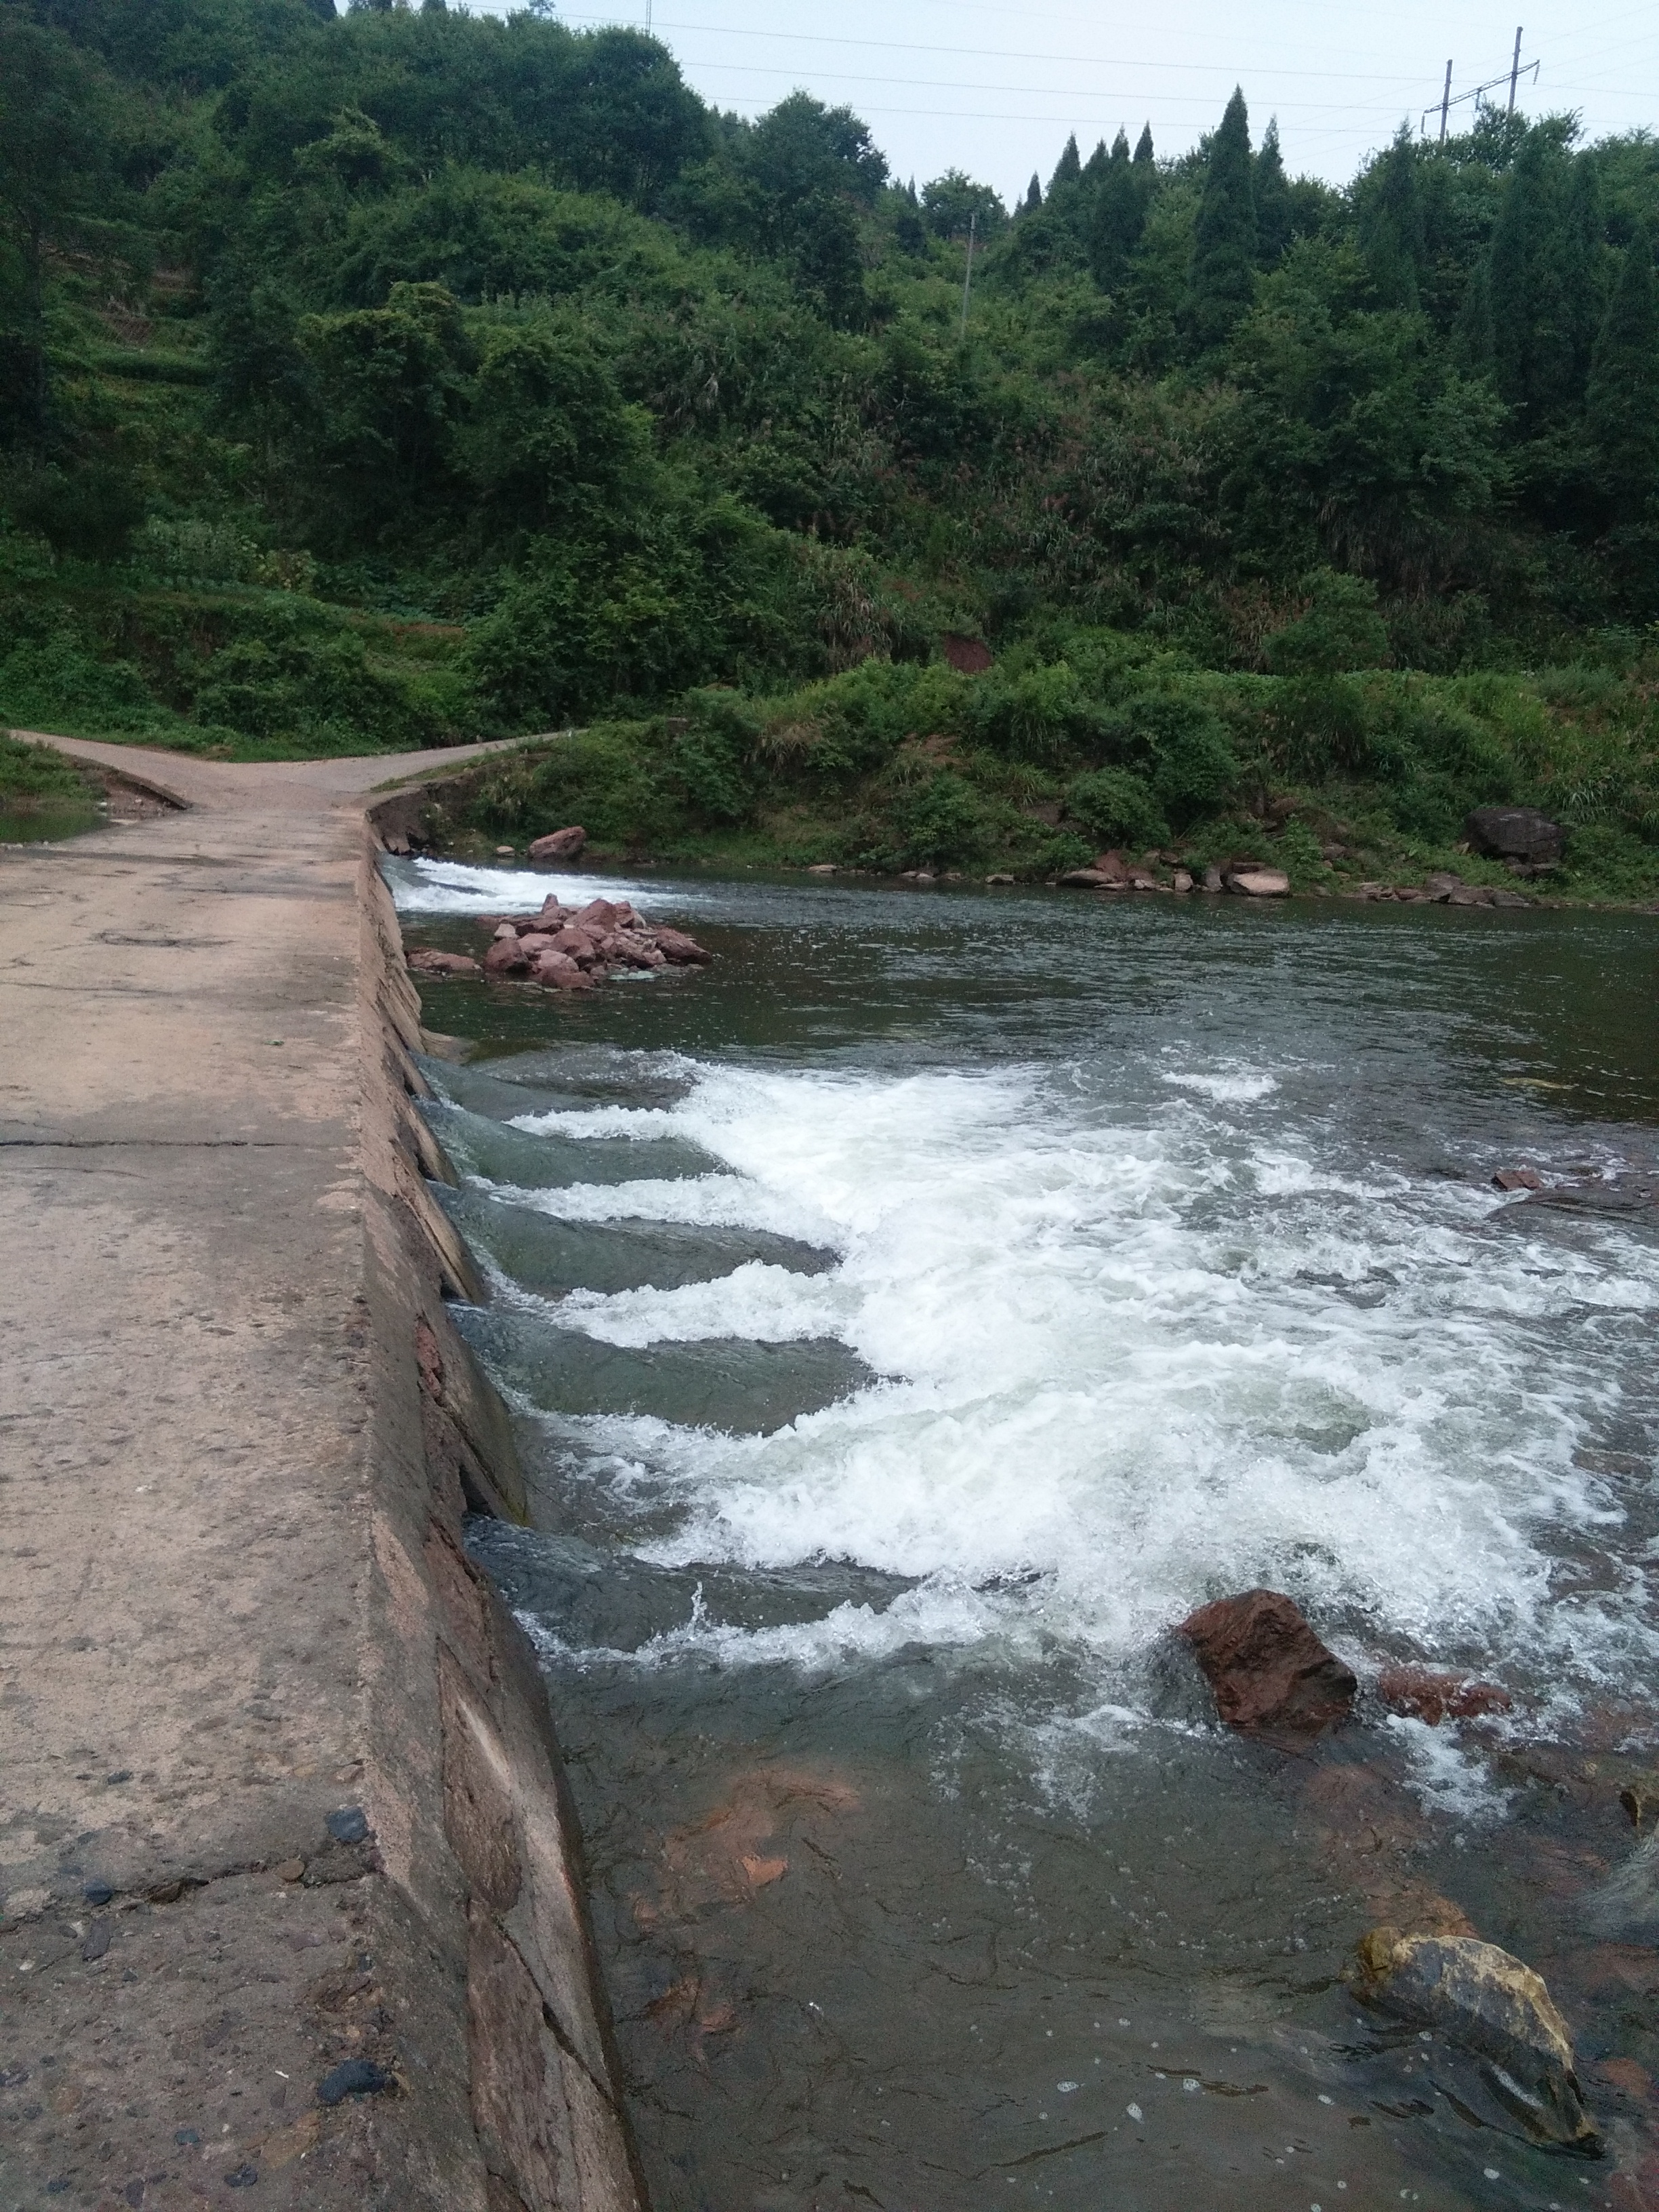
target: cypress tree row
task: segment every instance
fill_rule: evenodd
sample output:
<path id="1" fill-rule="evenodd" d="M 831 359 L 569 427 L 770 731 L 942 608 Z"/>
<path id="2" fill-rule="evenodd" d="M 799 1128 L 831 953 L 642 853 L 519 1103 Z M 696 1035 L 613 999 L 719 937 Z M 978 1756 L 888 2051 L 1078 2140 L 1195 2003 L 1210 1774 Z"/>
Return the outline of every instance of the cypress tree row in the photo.
<path id="1" fill-rule="evenodd" d="M 1096 194 L 1089 243 L 1090 266 L 1097 282 L 1107 291 L 1115 291 L 1126 279 L 1145 224 L 1146 204 L 1142 185 L 1132 160 L 1126 134 L 1120 129 Z"/>

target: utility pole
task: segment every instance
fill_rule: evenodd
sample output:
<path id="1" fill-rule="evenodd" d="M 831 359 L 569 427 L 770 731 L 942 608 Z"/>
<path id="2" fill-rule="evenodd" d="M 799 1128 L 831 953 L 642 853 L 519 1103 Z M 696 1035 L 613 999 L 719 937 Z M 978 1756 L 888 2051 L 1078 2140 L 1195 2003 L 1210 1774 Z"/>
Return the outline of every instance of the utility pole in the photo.
<path id="1" fill-rule="evenodd" d="M 961 319 L 961 337 L 964 341 L 967 330 L 974 251 L 976 232 L 976 211 L 970 215 L 970 228 L 967 252 L 967 259 Z"/>
<path id="2" fill-rule="evenodd" d="M 1446 67 L 1446 73 L 1441 108 L 1439 143 L 1443 148 L 1447 138 L 1453 70 L 1453 60 L 1449 58 Z"/>
<path id="3" fill-rule="evenodd" d="M 1522 27 L 1518 26 L 1516 34 L 1509 88 L 1508 113 L 1512 115 L 1515 109 L 1517 82 L 1519 74 L 1522 33 Z"/>

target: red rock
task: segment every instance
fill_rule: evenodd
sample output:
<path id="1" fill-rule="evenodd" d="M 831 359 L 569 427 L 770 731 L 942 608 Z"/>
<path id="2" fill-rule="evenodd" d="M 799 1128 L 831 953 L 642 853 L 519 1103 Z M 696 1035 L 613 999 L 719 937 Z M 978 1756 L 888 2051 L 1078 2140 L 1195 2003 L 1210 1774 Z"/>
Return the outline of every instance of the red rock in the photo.
<path id="1" fill-rule="evenodd" d="M 567 955 L 555 950 L 550 945 L 538 952 L 533 963 L 532 971 L 538 981 L 558 988 L 590 988 L 592 979 Z"/>
<path id="2" fill-rule="evenodd" d="M 615 903 L 601 898 L 595 898 L 578 911 L 574 918 L 576 923 L 596 935 L 613 930 L 621 918 L 621 910 Z"/>
<path id="3" fill-rule="evenodd" d="M 554 943 L 554 933 L 544 930 L 521 933 L 518 940 L 521 950 L 534 961 L 538 955 L 551 948 Z"/>
<path id="4" fill-rule="evenodd" d="M 1180 1626 L 1215 1694 L 1218 1714 L 1226 1723 L 1246 1733 L 1262 1732 L 1313 1736 L 1347 1717 L 1358 1684 L 1352 1672 L 1322 1643 L 1294 1603 L 1284 1595 L 1261 1589 L 1205 1605 Z"/>
<path id="5" fill-rule="evenodd" d="M 533 841 L 527 848 L 529 858 L 533 861 L 544 863 L 574 859 L 580 854 L 586 842 L 585 828 L 573 824 Z"/>
<path id="6" fill-rule="evenodd" d="M 432 948 L 417 948 L 406 954 L 407 964 L 414 972 L 433 975 L 475 975 L 482 973 L 478 961 L 469 956 L 444 951 Z"/>
<path id="7" fill-rule="evenodd" d="M 611 957 L 640 969 L 655 969 L 666 964 L 665 956 L 644 938 L 630 932 L 619 930 L 603 941 L 602 950 Z"/>
<path id="8" fill-rule="evenodd" d="M 524 974 L 529 970 L 530 957 L 523 950 L 516 933 L 512 935 L 497 938 L 485 956 L 483 968 L 485 974 L 490 975 L 503 975 Z"/>
<path id="9" fill-rule="evenodd" d="M 1454 1672 L 1441 1672 L 1404 1664 L 1383 1669 L 1377 1680 L 1378 1697 L 1391 1712 L 1418 1718 L 1437 1727 L 1444 1717 L 1468 1718 L 1510 1711 L 1513 1701 L 1509 1692 L 1499 1685 L 1482 1682 Z"/>
<path id="10" fill-rule="evenodd" d="M 713 957 L 690 936 L 672 928 L 660 927 L 654 932 L 656 944 L 669 962 L 678 964 L 707 963 Z"/>
<path id="11" fill-rule="evenodd" d="M 1537 1170 L 1525 1167 L 1500 1170 L 1492 1178 L 1493 1185 L 1501 1190 L 1510 1192 L 1520 1190 L 1536 1191 L 1544 1188 L 1543 1177 Z"/>

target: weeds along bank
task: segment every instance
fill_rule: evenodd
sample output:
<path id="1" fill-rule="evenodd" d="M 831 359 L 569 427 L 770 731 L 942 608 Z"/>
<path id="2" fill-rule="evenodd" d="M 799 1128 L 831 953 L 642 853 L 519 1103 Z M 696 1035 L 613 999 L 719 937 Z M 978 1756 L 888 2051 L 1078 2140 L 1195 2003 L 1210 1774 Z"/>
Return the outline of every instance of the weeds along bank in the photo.
<path id="1" fill-rule="evenodd" d="M 1510 881 L 1500 863 L 1469 859 L 1463 846 L 1465 815 L 1494 801 L 1539 806 L 1569 829 L 1565 863 L 1533 890 L 1546 896 L 1640 902 L 1659 893 L 1659 763 L 1643 685 L 1614 670 L 1581 666 L 1523 679 L 1490 673 L 1439 678 L 1386 672 L 1274 678 L 1214 672 L 1115 634 L 1074 632 L 1060 660 L 1018 652 L 982 675 L 878 663 L 766 700 L 707 689 L 688 695 L 677 715 L 599 724 L 520 748 L 489 765 L 434 827 L 458 848 L 528 839 L 559 823 L 580 821 L 598 849 L 684 861 L 1004 871 L 1042 879 L 1081 866 L 1103 847 L 1162 851 L 1201 866 L 1246 851 L 1283 867 L 1298 891 L 1368 878 L 1404 881 L 1449 864 L 1478 879 Z"/>
<path id="2" fill-rule="evenodd" d="M 0 721 L 265 758 L 587 725 L 583 811 L 610 809 L 619 840 L 752 842 L 767 853 L 1048 868 L 1098 837 L 1190 839 L 1301 791 L 1358 836 L 1441 847 L 1462 804 L 1528 797 L 1563 815 L 1594 883 L 1624 896 L 1646 883 L 1653 838 L 1650 625 L 1659 612 L 1659 155 L 1646 134 L 1581 145 L 1570 119 L 1485 117 L 1441 150 L 1394 143 L 1341 191 L 1286 173 L 1277 137 L 1239 96 L 1193 153 L 1069 145 L 1012 210 L 965 174 L 901 184 L 856 115 L 796 94 L 753 124 L 706 108 L 660 43 L 629 30 L 576 32 L 529 10 L 503 18 L 300 0 L 0 0 Z M 961 284 L 970 220 L 982 245 L 965 335 Z"/>

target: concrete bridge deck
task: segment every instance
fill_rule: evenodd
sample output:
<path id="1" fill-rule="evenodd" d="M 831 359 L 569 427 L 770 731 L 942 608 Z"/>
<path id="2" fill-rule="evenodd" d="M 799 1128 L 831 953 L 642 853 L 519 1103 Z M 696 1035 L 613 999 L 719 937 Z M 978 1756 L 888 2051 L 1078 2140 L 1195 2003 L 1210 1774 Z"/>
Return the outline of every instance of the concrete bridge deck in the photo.
<path id="1" fill-rule="evenodd" d="M 441 1293 L 466 1273 L 422 1181 L 431 1146 L 408 1101 L 419 1021 L 364 810 L 375 786 L 469 763 L 478 751 L 244 767 L 64 740 L 64 750 L 152 782 L 183 804 L 162 817 L 48 848 L 0 849 L 0 2208 L 384 2205 L 554 2212 L 638 2203 L 542 1686 L 516 1632 L 455 1540 L 463 1500 L 513 1510 L 514 1474 L 504 1422 L 446 1320 Z"/>

